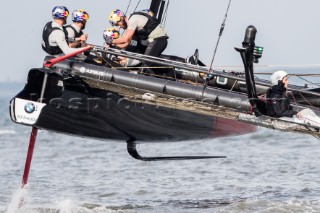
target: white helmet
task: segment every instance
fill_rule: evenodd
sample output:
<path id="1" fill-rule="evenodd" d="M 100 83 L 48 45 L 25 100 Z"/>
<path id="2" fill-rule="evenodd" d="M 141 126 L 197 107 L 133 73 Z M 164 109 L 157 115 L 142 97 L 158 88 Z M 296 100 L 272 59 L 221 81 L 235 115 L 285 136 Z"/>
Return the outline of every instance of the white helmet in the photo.
<path id="1" fill-rule="evenodd" d="M 288 75 L 286 71 L 280 70 L 275 72 L 271 75 L 271 81 L 272 85 L 278 85 L 278 81 L 282 81 L 284 77 L 286 77 Z"/>

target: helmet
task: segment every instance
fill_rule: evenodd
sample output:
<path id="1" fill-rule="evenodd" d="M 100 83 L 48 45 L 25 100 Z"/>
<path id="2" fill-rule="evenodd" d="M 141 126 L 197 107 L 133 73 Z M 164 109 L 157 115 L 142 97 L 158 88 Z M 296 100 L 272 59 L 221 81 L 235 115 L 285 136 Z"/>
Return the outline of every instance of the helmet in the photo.
<path id="1" fill-rule="evenodd" d="M 123 12 L 118 9 L 116 9 L 112 11 L 109 16 L 109 21 L 112 26 L 115 26 L 117 23 L 118 22 L 121 20 L 121 17 L 125 16 Z"/>
<path id="2" fill-rule="evenodd" d="M 52 13 L 52 17 L 55 19 L 67 19 L 67 18 L 69 14 L 69 13 L 68 9 L 64 6 L 57 6 L 53 8 Z"/>
<path id="3" fill-rule="evenodd" d="M 103 38 L 106 39 L 106 37 L 110 37 L 114 39 L 120 38 L 119 37 L 119 30 L 116 28 L 107 28 L 103 33 Z"/>
<path id="4" fill-rule="evenodd" d="M 286 77 L 288 75 L 286 71 L 280 70 L 275 72 L 271 75 L 271 81 L 272 85 L 278 85 L 278 81 L 282 81 L 284 77 Z"/>
<path id="5" fill-rule="evenodd" d="M 145 10 L 141 10 L 141 12 L 145 13 L 151 16 L 152 18 L 154 15 L 154 13 L 149 9 L 143 9 Z"/>
<path id="6" fill-rule="evenodd" d="M 72 21 L 76 22 L 80 22 L 87 21 L 89 19 L 89 15 L 88 14 L 85 10 L 78 9 L 74 11 L 73 10 L 72 17 Z"/>

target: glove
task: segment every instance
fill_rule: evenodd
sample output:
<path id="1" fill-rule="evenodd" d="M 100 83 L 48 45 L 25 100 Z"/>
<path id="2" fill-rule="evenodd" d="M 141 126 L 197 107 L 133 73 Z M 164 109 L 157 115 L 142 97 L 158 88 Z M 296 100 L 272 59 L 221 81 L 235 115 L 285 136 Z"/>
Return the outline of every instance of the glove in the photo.
<path id="1" fill-rule="evenodd" d="M 106 44 L 110 45 L 111 46 L 113 39 L 114 38 L 108 36 L 104 38 L 106 39 L 105 40 Z"/>

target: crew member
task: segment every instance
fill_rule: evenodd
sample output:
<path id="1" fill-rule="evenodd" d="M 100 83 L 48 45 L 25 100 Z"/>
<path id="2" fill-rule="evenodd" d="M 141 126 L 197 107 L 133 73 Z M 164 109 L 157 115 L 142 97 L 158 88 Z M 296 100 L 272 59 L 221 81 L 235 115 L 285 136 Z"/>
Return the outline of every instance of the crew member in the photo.
<path id="1" fill-rule="evenodd" d="M 66 30 L 64 26 L 65 23 L 66 25 L 66 20 L 69 14 L 69 13 L 68 9 L 64 6 L 57 6 L 53 8 L 52 13 L 53 21 L 47 23 L 44 28 L 43 30 L 42 39 L 42 49 L 47 53 L 51 55 L 57 55 L 62 53 L 67 54 L 72 52 L 76 50 L 76 48 L 73 48 L 69 47 L 67 39 L 68 39 L 67 31 Z"/>
<path id="2" fill-rule="evenodd" d="M 287 72 L 281 70 L 277 71 L 271 75 L 271 79 L 272 87 L 268 90 L 266 95 L 267 101 L 267 115 L 274 117 L 280 118 L 284 120 L 288 120 L 297 123 L 308 124 L 320 129 L 320 119 L 314 111 L 309 108 L 305 108 L 298 112 L 294 110 L 290 104 L 290 100 L 286 93 L 288 86 L 288 76 Z"/>
<path id="3" fill-rule="evenodd" d="M 71 47 L 81 47 L 86 46 L 86 42 L 88 35 L 83 33 L 83 31 L 89 18 L 89 16 L 87 12 L 84 10 L 78 9 L 74 11 L 73 10 L 72 17 L 73 24 L 66 26 L 66 29 L 68 33 L 68 39 L 70 48 Z"/>
<path id="4" fill-rule="evenodd" d="M 287 72 L 286 72 L 282 70 L 274 72 L 271 76 L 271 79 L 272 87 L 268 90 L 266 95 L 267 101 L 267 115 L 274 117 L 292 117 L 297 114 L 297 111 L 293 110 L 292 106 L 290 104 L 290 100 L 286 93 L 288 85 L 288 76 Z"/>
<path id="5" fill-rule="evenodd" d="M 132 14 L 128 17 L 125 16 L 123 12 L 118 9 L 111 11 L 109 17 L 109 21 L 112 26 L 116 26 L 120 28 L 125 30 L 123 35 L 117 39 L 111 39 L 107 42 L 111 45 L 117 46 L 122 45 L 127 46 L 133 37 L 137 38 L 140 43 L 146 48 L 145 51 L 141 51 L 146 55 L 150 55 L 158 58 L 167 46 L 168 42 L 168 38 L 167 34 L 158 21 L 155 17 L 146 12 L 136 12 Z"/>

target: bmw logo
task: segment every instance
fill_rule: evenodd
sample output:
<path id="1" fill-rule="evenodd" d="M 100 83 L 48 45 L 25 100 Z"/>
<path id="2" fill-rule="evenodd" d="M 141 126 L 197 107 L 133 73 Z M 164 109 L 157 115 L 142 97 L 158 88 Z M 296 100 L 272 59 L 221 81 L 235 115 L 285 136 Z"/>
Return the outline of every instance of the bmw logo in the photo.
<path id="1" fill-rule="evenodd" d="M 29 102 L 30 103 L 26 103 L 24 107 L 25 112 L 29 113 L 33 113 L 35 110 L 35 105 L 33 103 Z"/>

